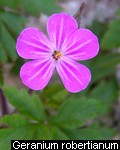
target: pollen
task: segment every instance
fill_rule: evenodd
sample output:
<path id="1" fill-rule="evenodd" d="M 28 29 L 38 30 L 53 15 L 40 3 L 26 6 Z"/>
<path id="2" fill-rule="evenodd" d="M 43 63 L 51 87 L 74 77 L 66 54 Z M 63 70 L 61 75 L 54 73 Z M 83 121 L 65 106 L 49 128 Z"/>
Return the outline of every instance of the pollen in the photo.
<path id="1" fill-rule="evenodd" d="M 52 55 L 53 59 L 58 60 L 62 57 L 62 53 L 59 51 L 55 50 L 53 54 Z"/>

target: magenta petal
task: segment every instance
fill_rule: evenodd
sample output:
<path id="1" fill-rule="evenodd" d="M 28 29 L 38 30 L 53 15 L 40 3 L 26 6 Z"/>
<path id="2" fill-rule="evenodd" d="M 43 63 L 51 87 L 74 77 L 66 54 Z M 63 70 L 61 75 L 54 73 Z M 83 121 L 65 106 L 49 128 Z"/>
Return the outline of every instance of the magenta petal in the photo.
<path id="1" fill-rule="evenodd" d="M 47 24 L 47 29 L 50 40 L 54 49 L 60 49 L 61 45 L 64 43 L 71 34 L 72 33 L 78 28 L 78 26 L 75 19 L 71 16 L 67 14 L 63 13 L 58 13 L 60 14 L 55 14 L 50 17 Z"/>
<path id="2" fill-rule="evenodd" d="M 64 60 L 59 63 L 56 68 L 57 68 L 58 74 L 59 74 L 66 89 L 70 92 L 71 92 L 75 93 L 85 89 L 89 83 L 91 79 L 91 74 L 88 68 L 85 66 L 74 61 L 68 59 L 67 58 L 65 62 Z"/>
<path id="3" fill-rule="evenodd" d="M 49 53 L 51 48 L 50 47 L 50 43 L 46 36 L 39 30 L 36 28 L 30 27 L 32 28 L 27 28 L 22 31 L 17 40 L 16 48 L 18 53 L 22 58 L 31 59 L 37 59 L 43 57 L 48 57 L 48 53 Z"/>
<path id="4" fill-rule="evenodd" d="M 85 60 L 90 59 L 94 57 L 98 54 L 99 48 L 99 44 L 98 39 L 90 30 L 86 29 L 79 29 L 77 30 L 70 36 L 68 40 L 62 47 L 62 51 L 64 51 L 65 55 L 69 55 L 69 58 L 71 58 L 75 60 Z"/>
<path id="5" fill-rule="evenodd" d="M 42 61 L 38 60 L 32 60 L 32 61 L 25 63 L 21 68 L 20 72 L 20 76 L 22 80 L 23 83 L 31 89 L 36 90 L 40 90 L 44 88 L 48 83 L 51 78 L 52 75 L 55 67 L 54 62 L 55 61 L 45 60 Z"/>

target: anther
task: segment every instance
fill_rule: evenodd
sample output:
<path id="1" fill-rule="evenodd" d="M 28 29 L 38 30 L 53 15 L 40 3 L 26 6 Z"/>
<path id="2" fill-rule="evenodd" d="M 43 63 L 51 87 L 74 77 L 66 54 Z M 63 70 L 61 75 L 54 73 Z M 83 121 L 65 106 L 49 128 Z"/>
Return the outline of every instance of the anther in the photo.
<path id="1" fill-rule="evenodd" d="M 62 53 L 59 51 L 55 50 L 53 54 L 52 53 L 53 59 L 58 60 L 62 57 Z"/>

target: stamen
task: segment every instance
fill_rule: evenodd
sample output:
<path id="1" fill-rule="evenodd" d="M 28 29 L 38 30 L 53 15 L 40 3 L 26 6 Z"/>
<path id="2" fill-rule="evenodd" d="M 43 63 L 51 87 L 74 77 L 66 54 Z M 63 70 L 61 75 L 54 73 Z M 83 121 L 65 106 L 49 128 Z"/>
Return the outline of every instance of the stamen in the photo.
<path id="1" fill-rule="evenodd" d="M 62 53 L 59 51 L 55 50 L 53 54 L 52 53 L 53 59 L 58 60 L 62 57 Z"/>

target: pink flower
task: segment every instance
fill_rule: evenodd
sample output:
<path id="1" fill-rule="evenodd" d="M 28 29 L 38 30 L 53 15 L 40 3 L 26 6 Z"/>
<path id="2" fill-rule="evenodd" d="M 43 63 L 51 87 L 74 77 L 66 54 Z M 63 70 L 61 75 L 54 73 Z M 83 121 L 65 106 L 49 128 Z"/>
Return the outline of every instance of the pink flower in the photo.
<path id="1" fill-rule="evenodd" d="M 52 76 L 55 69 L 56 69 L 65 87 L 68 91 L 73 93 L 78 92 L 86 88 L 89 83 L 91 79 L 91 73 L 87 67 L 75 61 L 81 61 L 85 60 L 90 59 L 96 56 L 99 50 L 99 45 L 97 37 L 89 30 L 83 28 L 79 29 L 76 21 L 73 17 L 65 13 L 60 13 L 58 14 L 53 14 L 49 19 L 47 23 L 47 27 L 48 37 L 47 37 L 38 29 L 33 27 L 24 29 L 19 36 L 17 40 L 17 44 L 16 46 L 17 52 L 22 58 L 27 59 L 32 59 L 21 67 L 20 74 L 23 83 L 30 88 L 34 90 L 40 90 L 44 88 L 48 83 Z"/>

